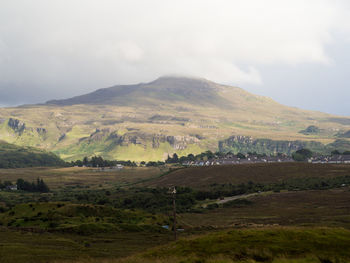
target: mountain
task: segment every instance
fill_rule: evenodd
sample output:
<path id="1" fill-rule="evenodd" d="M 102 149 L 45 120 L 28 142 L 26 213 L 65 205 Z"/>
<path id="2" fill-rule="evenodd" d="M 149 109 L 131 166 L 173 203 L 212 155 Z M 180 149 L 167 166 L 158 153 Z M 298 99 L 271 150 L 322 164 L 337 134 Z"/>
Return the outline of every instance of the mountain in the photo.
<path id="1" fill-rule="evenodd" d="M 64 106 L 71 105 L 84 104 L 97 105 L 99 104 L 119 106 L 151 106 L 151 107 L 160 103 L 171 103 L 175 101 L 190 104 L 196 104 L 206 106 L 228 107 L 232 106 L 230 102 L 218 94 L 219 88 L 218 84 L 201 79 L 166 77 L 162 77 L 152 82 L 143 84 L 143 83 L 135 85 L 124 85 L 101 89 L 91 93 L 69 99 L 48 101 L 47 104 Z"/>
<path id="2" fill-rule="evenodd" d="M 336 147 L 348 150 L 349 142 L 348 138 L 339 139 L 339 135 L 350 130 L 350 118 L 299 109 L 282 105 L 269 98 L 251 94 L 240 88 L 220 84 L 200 78 L 178 77 L 166 76 L 151 82 L 132 85 L 120 85 L 97 90 L 91 93 L 63 100 L 51 100 L 44 104 L 0 109 L 0 139 L 17 145 L 37 147 L 57 153 L 64 159 L 71 160 L 93 155 L 101 155 L 105 158 L 136 161 L 163 160 L 175 152 L 179 155 L 194 154 L 207 150 L 242 151 L 276 152 L 281 151 L 288 153 L 297 149 L 307 146 L 321 152 L 328 152 Z M 319 128 L 317 133 L 300 133 L 311 126 Z"/>

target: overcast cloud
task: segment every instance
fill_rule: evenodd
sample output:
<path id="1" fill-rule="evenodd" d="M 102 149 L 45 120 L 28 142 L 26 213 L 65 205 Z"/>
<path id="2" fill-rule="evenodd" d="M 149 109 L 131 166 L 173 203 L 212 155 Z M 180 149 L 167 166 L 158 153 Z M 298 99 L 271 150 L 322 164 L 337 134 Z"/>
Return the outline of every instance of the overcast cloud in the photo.
<path id="1" fill-rule="evenodd" d="M 222 83 L 236 85 L 258 94 L 269 96 L 280 102 L 288 105 L 346 115 L 350 115 L 350 108 L 343 99 L 350 96 L 348 81 L 350 30 L 350 5 L 345 1 L 299 0 L 241 0 L 176 0 L 119 1 L 115 0 L 0 0 L 0 105 L 11 105 L 42 102 L 51 99 L 64 98 L 117 84 L 126 84 L 150 81 L 162 75 L 177 74 L 198 76 Z"/>

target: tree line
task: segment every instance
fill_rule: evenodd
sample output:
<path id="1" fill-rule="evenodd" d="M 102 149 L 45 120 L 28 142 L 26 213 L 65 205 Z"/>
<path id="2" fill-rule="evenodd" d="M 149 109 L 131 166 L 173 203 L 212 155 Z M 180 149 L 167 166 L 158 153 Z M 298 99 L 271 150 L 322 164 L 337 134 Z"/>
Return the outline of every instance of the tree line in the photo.
<path id="1" fill-rule="evenodd" d="M 38 178 L 36 181 L 30 182 L 25 180 L 21 178 L 19 178 L 14 185 L 11 181 L 8 181 L 0 182 L 0 189 L 6 189 L 13 186 L 17 185 L 17 190 L 20 190 L 30 192 L 36 192 L 45 193 L 50 192 L 50 190 L 46 183 L 45 183 L 43 179 Z"/>
<path id="2" fill-rule="evenodd" d="M 313 156 L 314 156 L 315 152 L 314 154 L 311 150 L 305 148 L 303 149 L 297 150 L 296 152 L 292 154 L 292 158 L 296 161 L 306 161 Z M 342 154 L 341 152 L 337 150 L 333 150 L 331 153 L 332 156 L 337 155 L 350 155 L 350 151 L 344 151 Z"/>
<path id="3" fill-rule="evenodd" d="M 86 157 L 85 157 L 81 160 L 72 161 L 70 164 L 73 166 L 84 167 L 82 166 L 89 167 L 113 167 L 117 165 L 118 164 L 120 164 L 124 166 L 127 166 L 134 167 L 138 165 L 133 161 L 127 160 L 129 161 L 109 160 L 103 159 L 103 157 L 99 156 L 94 156 L 90 158 Z"/>
<path id="4" fill-rule="evenodd" d="M 255 152 L 248 152 L 247 155 L 244 154 L 239 152 L 235 155 L 232 151 L 226 153 L 217 151 L 215 153 L 210 150 L 206 151 L 196 155 L 192 154 L 188 154 L 187 156 L 183 156 L 179 157 L 175 152 L 171 158 L 168 154 L 168 157 L 165 162 L 170 164 L 173 163 L 180 163 L 196 161 L 206 161 L 212 159 L 218 159 L 226 157 L 236 157 L 242 159 L 246 159 L 246 156 L 252 156 L 263 157 L 268 156 L 265 154 L 259 154 Z M 280 153 L 276 154 L 279 155 L 283 155 Z"/>

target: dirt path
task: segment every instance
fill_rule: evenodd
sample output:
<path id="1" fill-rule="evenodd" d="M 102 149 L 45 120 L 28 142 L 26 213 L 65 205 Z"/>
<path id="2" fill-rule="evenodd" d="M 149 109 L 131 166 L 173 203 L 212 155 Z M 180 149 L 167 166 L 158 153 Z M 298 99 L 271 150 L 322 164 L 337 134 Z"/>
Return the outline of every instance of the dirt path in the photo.
<path id="1" fill-rule="evenodd" d="M 250 197 L 260 195 L 262 194 L 262 192 L 260 193 L 254 193 L 239 195 L 228 197 L 226 197 L 223 199 L 222 200 L 220 199 L 216 201 L 217 204 L 221 204 L 231 201 L 239 199 L 249 198 Z"/>

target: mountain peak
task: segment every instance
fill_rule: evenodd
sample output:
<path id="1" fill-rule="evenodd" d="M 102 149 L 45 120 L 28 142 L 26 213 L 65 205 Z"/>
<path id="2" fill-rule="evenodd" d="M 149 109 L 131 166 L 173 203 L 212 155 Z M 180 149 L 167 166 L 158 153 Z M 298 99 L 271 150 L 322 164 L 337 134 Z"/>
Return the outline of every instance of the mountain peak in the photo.
<path id="1" fill-rule="evenodd" d="M 103 104 L 124 106 L 141 105 L 157 105 L 162 104 L 167 101 L 170 102 L 178 102 L 191 104 L 212 105 L 216 104 L 217 106 L 228 105 L 224 98 L 220 97 L 216 89 L 217 84 L 216 84 L 205 79 L 185 76 L 163 76 L 151 82 L 132 85 L 119 85 L 108 88 L 99 89 L 91 93 L 63 100 L 56 100 L 48 101 L 47 104 L 60 105 L 89 104 Z"/>

